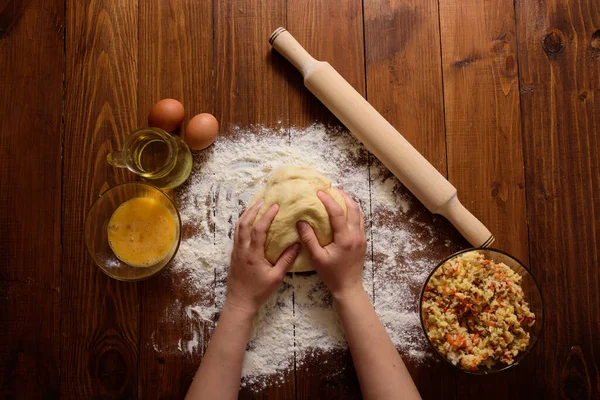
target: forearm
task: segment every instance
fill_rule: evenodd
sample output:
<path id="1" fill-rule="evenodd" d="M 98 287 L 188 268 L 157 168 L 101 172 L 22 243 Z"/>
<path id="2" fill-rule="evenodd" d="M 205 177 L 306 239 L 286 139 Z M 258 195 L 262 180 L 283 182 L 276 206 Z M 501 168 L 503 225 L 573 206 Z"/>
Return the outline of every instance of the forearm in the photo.
<path id="1" fill-rule="evenodd" d="M 339 313 L 360 383 L 362 392 L 365 399 L 419 399 L 420 396 L 402 360 L 375 312 L 365 292 L 361 289 L 349 296 L 334 296 L 336 307 Z"/>
<path id="2" fill-rule="evenodd" d="M 200 399 L 236 399 L 238 395 L 241 377 L 242 365 L 246 347 L 251 333 L 252 321 L 252 315 L 245 311 L 226 303 L 222 311 L 216 329 L 186 397 L 187 400 Z"/>

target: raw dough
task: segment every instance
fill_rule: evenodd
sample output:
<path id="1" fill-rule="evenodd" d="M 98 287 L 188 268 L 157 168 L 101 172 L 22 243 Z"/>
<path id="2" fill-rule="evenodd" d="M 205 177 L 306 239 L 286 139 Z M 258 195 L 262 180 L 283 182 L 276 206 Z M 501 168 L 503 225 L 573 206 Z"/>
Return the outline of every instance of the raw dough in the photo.
<path id="1" fill-rule="evenodd" d="M 286 248 L 297 242 L 301 242 L 296 225 L 301 220 L 308 222 L 313 228 L 320 244 L 324 246 L 331 243 L 333 239 L 329 216 L 324 206 L 316 194 L 320 190 L 330 194 L 343 208 L 346 214 L 346 205 L 343 198 L 336 189 L 332 188 L 330 180 L 317 171 L 309 167 L 293 166 L 284 166 L 274 172 L 268 181 L 265 188 L 254 197 L 252 204 L 264 198 L 264 202 L 254 222 L 258 221 L 267 209 L 273 204 L 278 203 L 280 208 L 268 232 L 265 247 L 265 256 L 273 265 Z M 314 270 L 310 257 L 307 251 L 303 248 L 297 258 L 290 272 L 301 272 Z"/>

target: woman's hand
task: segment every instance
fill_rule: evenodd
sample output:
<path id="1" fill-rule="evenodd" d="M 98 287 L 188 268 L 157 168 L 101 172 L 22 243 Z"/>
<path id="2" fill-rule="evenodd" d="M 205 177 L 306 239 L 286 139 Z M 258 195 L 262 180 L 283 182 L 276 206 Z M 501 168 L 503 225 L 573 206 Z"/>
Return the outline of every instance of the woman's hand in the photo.
<path id="1" fill-rule="evenodd" d="M 298 243 L 285 250 L 274 267 L 265 259 L 264 248 L 267 232 L 278 211 L 278 206 L 274 205 L 252 226 L 261 206 L 259 202 L 243 213 L 236 227 L 231 263 L 228 275 L 226 300 L 212 338 L 191 386 L 185 399 L 233 399 L 238 397 L 244 354 L 252 329 L 252 318 L 260 307 L 280 284 L 285 274 L 293 263 L 301 247 Z"/>
<path id="2" fill-rule="evenodd" d="M 329 213 L 334 239 L 332 243 L 324 247 L 320 247 L 314 232 L 306 222 L 298 222 L 298 229 L 304 244 L 310 253 L 316 269 L 333 295 L 359 380 L 363 397 L 367 399 L 420 399 L 419 394 L 404 364 L 377 315 L 362 285 L 362 272 L 366 248 L 366 239 L 363 219 L 359 206 L 345 193 L 340 191 L 344 198 L 348 209 L 348 217 L 344 216 L 343 210 L 331 196 L 321 192 L 317 194 Z"/>
<path id="3" fill-rule="evenodd" d="M 339 189 L 346 203 L 348 215 L 346 217 L 342 208 L 331 196 L 319 190 L 317 195 L 328 211 L 333 232 L 333 242 L 325 247 L 321 247 L 311 226 L 306 222 L 300 221 L 297 226 L 301 239 L 311 256 L 314 266 L 335 299 L 343 297 L 364 291 L 362 284 L 362 272 L 366 251 L 366 239 L 364 227 L 364 220 L 359 205 L 351 199 L 349 195 Z"/>
<path id="4" fill-rule="evenodd" d="M 301 248 L 299 243 L 294 244 L 284 251 L 274 266 L 265 258 L 264 249 L 268 229 L 279 210 L 279 206 L 275 204 L 268 209 L 253 227 L 253 223 L 262 205 L 261 200 L 243 213 L 236 226 L 230 268 L 228 274 L 226 304 L 243 310 L 253 315 L 268 298 L 278 287 L 286 273 L 292 266 Z"/>

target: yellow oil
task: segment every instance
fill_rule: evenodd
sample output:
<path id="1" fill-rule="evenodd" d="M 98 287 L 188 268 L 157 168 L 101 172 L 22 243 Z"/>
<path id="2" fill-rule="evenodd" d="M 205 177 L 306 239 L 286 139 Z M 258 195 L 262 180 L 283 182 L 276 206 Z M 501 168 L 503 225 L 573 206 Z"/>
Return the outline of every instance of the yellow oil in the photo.
<path id="1" fill-rule="evenodd" d="M 143 180 L 156 186 L 165 189 L 169 189 L 174 188 L 180 185 L 189 177 L 192 167 L 192 158 L 191 153 L 188 147 L 182 139 L 176 136 L 169 136 L 168 141 L 160 134 L 151 131 L 147 131 L 136 136 L 134 140 L 129 144 L 129 149 L 134 172 L 138 174 Z"/>
<path id="2" fill-rule="evenodd" d="M 133 149 L 133 160 L 137 168 L 143 172 L 142 176 L 151 179 L 156 178 L 169 173 L 172 167 L 167 165 L 169 162 L 169 145 L 163 140 L 159 138 L 149 137 L 139 141 Z M 167 169 L 163 171 L 160 170 L 166 165 Z"/>
<path id="3" fill-rule="evenodd" d="M 142 197 L 129 200 L 120 205 L 112 215 L 108 225 L 108 239 L 110 247 L 120 260 L 133 267 L 149 267 L 159 262 L 169 255 L 176 239 L 176 223 L 173 215 L 166 206 L 155 199 Z"/>

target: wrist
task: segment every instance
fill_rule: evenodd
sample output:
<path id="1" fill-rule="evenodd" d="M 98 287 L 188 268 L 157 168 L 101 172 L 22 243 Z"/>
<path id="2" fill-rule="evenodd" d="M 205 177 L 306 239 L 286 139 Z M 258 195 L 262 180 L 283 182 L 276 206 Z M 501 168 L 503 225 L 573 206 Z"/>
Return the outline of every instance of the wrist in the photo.
<path id="1" fill-rule="evenodd" d="M 340 305 L 344 304 L 353 300 L 367 295 L 361 282 L 350 287 L 342 288 L 336 292 L 332 292 L 332 296 L 335 303 Z"/>
<path id="2" fill-rule="evenodd" d="M 221 314 L 230 315 L 236 319 L 242 321 L 252 321 L 258 310 L 253 307 L 245 306 L 241 305 L 237 302 L 229 298 L 227 298 L 223 307 Z"/>

